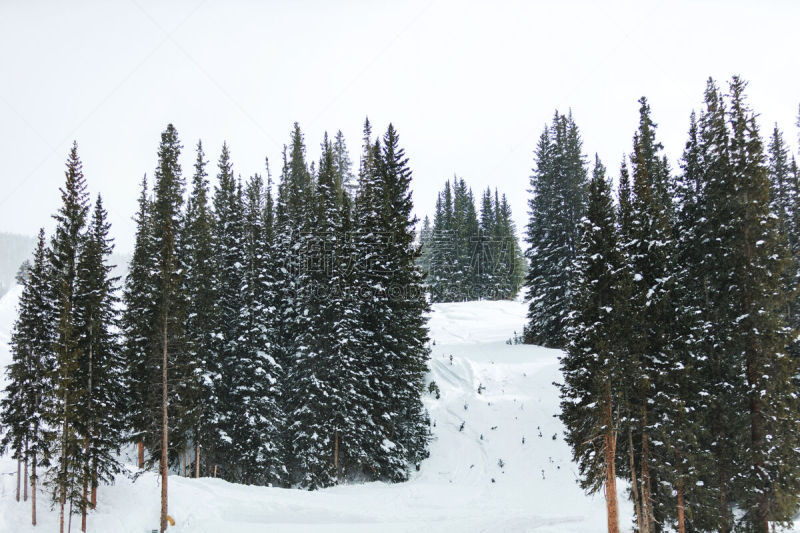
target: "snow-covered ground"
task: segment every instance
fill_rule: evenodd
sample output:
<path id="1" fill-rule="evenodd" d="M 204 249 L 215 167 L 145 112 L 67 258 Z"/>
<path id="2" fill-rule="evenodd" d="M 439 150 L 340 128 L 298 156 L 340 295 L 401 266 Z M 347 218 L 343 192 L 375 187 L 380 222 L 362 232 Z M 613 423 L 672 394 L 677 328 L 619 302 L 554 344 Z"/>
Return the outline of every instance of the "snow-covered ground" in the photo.
<path id="1" fill-rule="evenodd" d="M 442 394 L 439 400 L 426 393 L 426 402 L 435 423 L 431 455 L 408 483 L 348 485 L 315 492 L 236 485 L 216 479 L 170 478 L 170 513 L 178 523 L 169 530 L 190 532 L 407 532 L 595 532 L 605 530 L 605 511 L 603 495 L 586 496 L 576 483 L 576 469 L 570 460 L 570 451 L 562 437 L 562 425 L 554 416 L 558 411 L 558 393 L 552 382 L 559 380 L 557 351 L 505 342 L 524 325 L 525 307 L 521 302 L 474 302 L 435 305 L 430 322 L 433 349 L 429 380 L 435 380 Z M 148 532 L 157 527 L 159 510 L 159 484 L 155 474 L 145 474 L 134 483 L 121 476 L 114 486 L 100 488 L 97 512 L 90 514 L 89 531 L 109 533 Z M 30 527 L 30 504 L 14 501 L 16 464 L 7 457 L 0 458 L 0 532 L 55 531 L 58 515 L 47 508 L 47 496 L 42 493 L 38 528 Z M 9 359 L 7 341 L 19 292 L 17 287 L 0 300 L 0 366 L 5 367 Z M 621 522 L 627 531 L 633 512 L 620 488 Z"/>

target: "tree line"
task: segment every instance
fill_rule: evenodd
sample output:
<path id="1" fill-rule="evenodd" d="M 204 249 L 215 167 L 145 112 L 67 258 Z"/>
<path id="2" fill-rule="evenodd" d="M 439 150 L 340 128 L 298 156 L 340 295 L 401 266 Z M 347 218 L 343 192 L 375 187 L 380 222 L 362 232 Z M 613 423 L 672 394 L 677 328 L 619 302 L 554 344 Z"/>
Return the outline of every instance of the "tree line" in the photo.
<path id="1" fill-rule="evenodd" d="M 429 351 L 424 316 L 428 309 L 415 234 L 410 191 L 411 169 L 393 125 L 378 139 L 366 120 L 359 170 L 355 173 L 341 132 L 332 141 L 325 135 L 318 164 L 308 163 L 303 135 L 297 123 L 284 150 L 279 182 L 274 188 L 267 163 L 266 179 L 257 173 L 244 181 L 234 175 L 229 148 L 223 144 L 212 192 L 203 145 L 198 141 L 188 198 L 179 158 L 183 147 L 172 124 L 162 131 L 152 188 L 144 177 L 138 203 L 134 252 L 124 284 L 110 273 L 109 257 L 113 249 L 106 212 L 99 194 L 91 212 L 77 144 L 70 151 L 55 231 L 49 243 L 42 229 L 30 268 L 26 272 L 11 344 L 13 357 L 0 413 L 4 433 L 0 446 L 17 458 L 25 497 L 31 485 L 32 523 L 36 523 L 36 494 L 41 475 L 60 511 L 61 532 L 74 512 L 81 515 L 85 531 L 87 512 L 96 505 L 97 488 L 122 471 L 120 449 L 135 444 L 140 468 L 158 468 L 162 493 L 161 530 L 167 528 L 168 474 L 215 476 L 241 483 L 314 489 L 353 479 L 403 481 L 427 454 L 430 422 L 420 400 Z"/>
<path id="2" fill-rule="evenodd" d="M 800 273 L 800 173 L 776 125 L 766 146 L 745 95 L 746 83 L 734 76 L 725 94 L 712 79 L 707 82 L 702 110 L 690 116 L 687 141 L 676 172 L 667 163 L 647 99 L 642 98 L 632 152 L 621 163 L 616 203 L 604 164 L 596 157 L 590 179 L 575 136 L 561 135 L 558 115 L 540 142 L 532 184 L 536 195 L 531 202 L 534 214 L 563 212 L 568 197 L 576 231 L 556 235 L 543 228 L 570 228 L 562 219 L 531 220 L 528 233 L 531 273 L 527 282 L 532 295 L 526 340 L 566 349 L 562 359 L 561 414 L 583 487 L 590 492 L 605 490 L 609 532 L 619 532 L 615 479 L 627 479 L 638 531 L 748 531 L 768 533 L 771 524 L 790 524 L 800 506 L 800 428 L 797 290 Z M 565 169 L 552 167 L 559 140 L 573 148 Z M 558 257 L 561 273 L 540 260 L 542 256 Z M 575 178 L 551 183 L 548 176 L 560 174 Z"/>
<path id="3" fill-rule="evenodd" d="M 426 216 L 421 227 L 420 238 L 423 249 L 420 265 L 425 273 L 432 303 L 489 299 L 513 299 L 519 291 L 525 271 L 524 261 L 516 236 L 516 230 L 505 194 L 500 196 L 496 188 L 493 194 L 489 187 L 481 194 L 480 211 L 476 209 L 474 194 L 464 180 L 454 177 L 452 185 L 448 179 L 437 198 L 433 222 Z"/>

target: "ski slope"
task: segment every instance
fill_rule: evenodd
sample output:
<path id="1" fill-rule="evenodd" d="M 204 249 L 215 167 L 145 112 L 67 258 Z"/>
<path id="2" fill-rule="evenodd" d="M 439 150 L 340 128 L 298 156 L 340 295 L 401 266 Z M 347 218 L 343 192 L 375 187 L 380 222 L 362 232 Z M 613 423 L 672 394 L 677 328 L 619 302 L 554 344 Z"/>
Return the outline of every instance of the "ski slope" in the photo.
<path id="1" fill-rule="evenodd" d="M 431 455 L 409 482 L 401 484 L 372 483 L 341 486 L 315 492 L 237 485 L 215 479 L 170 477 L 170 513 L 177 521 L 170 531 L 197 532 L 419 532 L 545 532 L 592 533 L 605 530 L 606 521 L 603 495 L 586 496 L 576 483 L 576 470 L 562 435 L 562 425 L 555 416 L 558 411 L 558 393 L 552 382 L 559 380 L 557 351 L 505 342 L 525 324 L 525 305 L 519 302 L 474 302 L 435 305 L 429 323 L 433 344 L 428 381 L 434 380 L 440 388 L 439 400 L 426 392 L 426 403 L 434 423 Z M 121 475 L 113 486 L 100 488 L 98 507 L 90 516 L 88 531 L 108 533 L 149 532 L 158 525 L 160 488 L 155 474 L 143 474 L 135 483 Z M 56 531 L 57 513 L 48 509 L 46 493 L 40 494 L 39 527 L 30 527 L 30 504 L 14 501 L 16 463 L 6 456 L 0 459 L 0 532 Z M 0 302 L 0 367 L 9 361 L 7 341 L 19 288 L 12 289 Z M 632 511 L 620 482 L 621 522 L 624 530 L 630 530 Z M 79 531 L 79 516 L 71 526 Z"/>

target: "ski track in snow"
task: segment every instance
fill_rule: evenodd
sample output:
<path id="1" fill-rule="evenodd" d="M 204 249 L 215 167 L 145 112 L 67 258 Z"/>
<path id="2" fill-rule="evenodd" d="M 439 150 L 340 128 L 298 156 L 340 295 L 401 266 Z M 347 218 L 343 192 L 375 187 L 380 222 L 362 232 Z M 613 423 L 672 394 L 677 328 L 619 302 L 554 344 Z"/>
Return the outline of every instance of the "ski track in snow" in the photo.
<path id="1" fill-rule="evenodd" d="M 562 434 L 562 425 L 554 416 L 558 411 L 558 394 L 553 382 L 559 379 L 557 351 L 537 347 L 505 344 L 515 331 L 519 334 L 525 321 L 525 305 L 520 302 L 471 302 L 435 305 L 429 323 L 433 344 L 428 381 L 435 380 L 441 391 L 438 401 L 425 390 L 425 403 L 435 424 L 429 457 L 406 484 L 374 483 L 340 486 L 314 492 L 239 485 L 212 478 L 191 479 L 170 476 L 170 513 L 178 522 L 169 532 L 381 532 L 539 532 L 594 533 L 605 529 L 605 505 L 602 493 L 587 497 L 576 483 L 577 472 Z M 97 510 L 89 515 L 88 531 L 106 533 L 149 532 L 158 526 L 160 487 L 155 473 L 144 473 L 134 483 L 128 476 L 119 476 L 113 486 L 101 486 Z M 0 458 L 0 532 L 54 531 L 57 527 L 57 511 L 50 510 L 48 494 L 42 490 L 39 495 L 39 527 L 30 527 L 30 503 L 15 502 L 16 463 L 7 455 Z M 0 300 L 0 368 L 4 369 L 10 359 L 7 343 L 19 294 L 18 286 Z M 621 522 L 625 531 L 630 530 L 632 511 L 620 482 Z M 73 530 L 79 530 L 79 517 L 73 519 Z"/>

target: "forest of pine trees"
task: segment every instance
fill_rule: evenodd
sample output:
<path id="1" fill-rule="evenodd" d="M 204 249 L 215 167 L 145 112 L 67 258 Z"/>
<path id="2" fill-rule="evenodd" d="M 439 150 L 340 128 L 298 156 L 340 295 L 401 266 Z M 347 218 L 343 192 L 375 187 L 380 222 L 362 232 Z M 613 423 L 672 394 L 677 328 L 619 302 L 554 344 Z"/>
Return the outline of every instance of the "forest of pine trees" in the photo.
<path id="1" fill-rule="evenodd" d="M 542 285 L 563 296 L 564 279 L 569 278 L 566 303 L 543 317 L 557 320 L 565 338 L 553 337 L 533 298 L 529 340 L 564 346 L 561 414 L 585 490 L 606 492 L 609 532 L 619 532 L 615 478 L 626 479 L 636 515 L 635 530 L 646 533 L 670 530 L 769 533 L 770 525 L 791 522 L 800 507 L 800 413 L 798 409 L 797 302 L 800 174 L 776 125 L 766 146 L 745 96 L 745 82 L 734 76 L 725 93 L 709 79 L 701 112 L 691 115 L 687 140 L 677 173 L 667 164 L 648 102 L 641 98 L 639 123 L 629 157 L 622 164 L 616 206 L 603 165 L 597 160 L 585 195 L 575 205 L 587 205 L 574 247 L 575 260 L 565 274 L 533 275 L 540 250 L 551 249 L 552 235 L 532 242 L 530 290 L 536 293 Z M 549 133 L 543 136 L 538 153 L 533 213 L 546 212 L 541 206 L 560 201 L 541 186 L 543 154 L 553 145 Z M 550 221 L 531 220 L 530 238 Z M 579 155 L 567 167 L 575 170 Z"/>
<path id="2" fill-rule="evenodd" d="M 43 484 L 50 488 L 61 518 L 62 533 L 74 514 L 81 515 L 83 532 L 99 487 L 121 471 L 120 450 L 132 445 L 142 469 L 158 468 L 162 495 L 161 531 L 167 527 L 169 473 L 187 476 L 213 476 L 240 483 L 313 489 L 357 479 L 403 481 L 427 454 L 429 423 L 421 398 L 429 351 L 425 317 L 428 307 L 410 194 L 411 170 L 395 129 L 390 124 L 384 136 L 376 139 L 367 120 L 360 168 L 355 175 L 341 131 L 330 141 L 326 134 L 317 166 L 308 160 L 302 132 L 296 123 L 285 151 L 275 197 L 268 161 L 264 172 L 243 180 L 235 174 L 229 146 L 223 145 L 215 170 L 210 169 L 200 141 L 188 188 L 179 161 L 183 147 L 172 124 L 162 131 L 153 181 L 142 180 L 137 212 L 135 246 L 125 283 L 110 275 L 112 246 L 106 212 L 99 196 L 91 207 L 76 144 L 70 151 L 55 232 L 48 244 L 43 230 L 26 273 L 12 340 L 13 360 L 0 412 L 4 432 L 0 446 L 18 460 L 24 500 L 31 488 L 33 525 L 36 521 L 36 490 Z M 212 188 L 208 173 L 217 174 Z"/>
<path id="3" fill-rule="evenodd" d="M 123 471 L 121 449 L 135 450 L 140 470 L 159 469 L 162 533 L 168 525 L 168 475 L 219 477 L 237 483 L 315 489 L 355 480 L 404 481 L 426 456 L 431 426 L 421 398 L 429 354 L 426 316 L 431 302 L 513 298 L 524 283 L 529 307 L 524 342 L 563 349 L 560 414 L 584 490 L 605 493 L 609 533 L 620 532 L 616 482 L 624 479 L 635 513 L 634 531 L 769 533 L 771 525 L 791 522 L 800 508 L 800 346 L 800 170 L 777 124 L 765 142 L 745 95 L 746 83 L 734 76 L 725 91 L 709 78 L 700 111 L 692 113 L 678 170 L 669 166 L 648 101 L 642 97 L 631 150 L 622 160 L 615 200 L 613 180 L 598 156 L 589 165 L 574 117 L 556 112 L 536 145 L 524 256 L 519 248 L 507 198 L 488 188 L 477 202 L 463 179 L 448 181 L 438 196 L 433 221 L 426 217 L 417 242 L 409 162 L 392 125 L 378 138 L 366 120 L 358 170 L 354 170 L 343 135 L 324 136 L 318 161 L 310 161 L 301 129 L 296 123 L 282 154 L 277 184 L 266 160 L 264 172 L 243 180 L 235 171 L 230 146 L 223 144 L 216 164 L 210 166 L 202 142 L 196 144 L 190 179 L 179 165 L 184 146 L 171 123 L 161 134 L 153 180 L 142 179 L 135 220 L 135 246 L 125 281 L 112 275 L 110 226 L 101 196 L 91 201 L 76 143 L 69 151 L 53 235 L 40 230 L 34 255 L 19 275 L 22 291 L 11 339 L 12 360 L 0 409 L 0 450 L 17 459 L 17 500 L 31 498 L 31 521 L 37 523 L 37 492 L 45 486 L 59 515 L 61 532 L 79 515 L 83 532 L 101 486 Z"/>
<path id="4" fill-rule="evenodd" d="M 525 265 L 516 236 L 516 231 L 510 207 L 505 195 L 499 196 L 497 189 L 493 192 L 488 188 L 481 195 L 480 210 L 476 210 L 474 194 L 463 179 L 454 178 L 452 183 L 448 180 L 437 198 L 433 222 L 426 216 L 423 221 L 420 236 L 423 252 L 420 263 L 426 276 L 432 302 L 451 302 L 456 301 L 513 299 L 518 293 L 525 274 Z"/>

